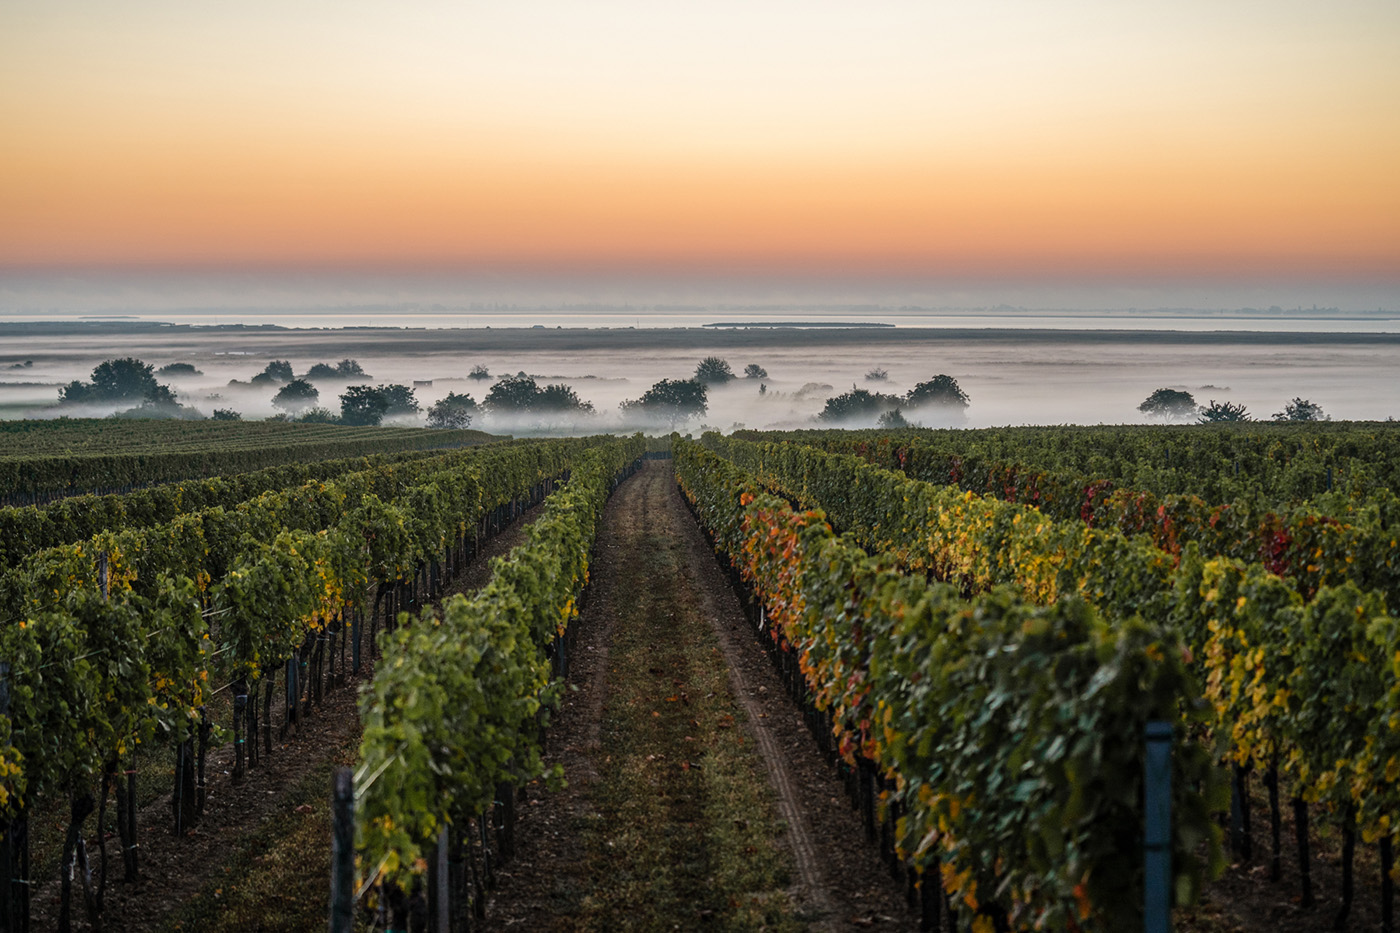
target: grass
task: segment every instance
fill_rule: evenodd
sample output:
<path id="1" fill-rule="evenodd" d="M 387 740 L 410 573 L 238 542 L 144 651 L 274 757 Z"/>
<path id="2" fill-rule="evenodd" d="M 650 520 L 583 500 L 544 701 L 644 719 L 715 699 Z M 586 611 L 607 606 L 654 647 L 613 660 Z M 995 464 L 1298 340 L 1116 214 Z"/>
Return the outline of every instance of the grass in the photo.
<path id="1" fill-rule="evenodd" d="M 359 738 L 357 731 L 285 795 L 277 810 L 254 829 L 230 843 L 225 860 L 210 871 L 210 876 L 199 892 L 161 926 L 161 933 L 180 931 L 202 931 L 213 933 L 274 933 L 324 929 L 328 917 L 330 861 L 330 785 L 335 767 L 354 764 Z"/>
<path id="2" fill-rule="evenodd" d="M 697 606 L 686 603 L 680 589 L 656 584 L 680 579 L 680 542 L 661 533 L 641 533 L 624 564 L 618 592 L 638 595 L 621 606 L 613 632 L 601 741 L 608 754 L 599 765 L 600 779 L 590 792 L 597 810 L 585 829 L 586 873 L 592 887 L 564 928 L 581 931 L 650 930 L 703 926 L 727 930 L 798 930 L 787 888 L 790 870 L 789 857 L 780 844 L 781 826 L 773 814 L 770 789 L 756 751 L 745 738 L 716 638 Z"/>

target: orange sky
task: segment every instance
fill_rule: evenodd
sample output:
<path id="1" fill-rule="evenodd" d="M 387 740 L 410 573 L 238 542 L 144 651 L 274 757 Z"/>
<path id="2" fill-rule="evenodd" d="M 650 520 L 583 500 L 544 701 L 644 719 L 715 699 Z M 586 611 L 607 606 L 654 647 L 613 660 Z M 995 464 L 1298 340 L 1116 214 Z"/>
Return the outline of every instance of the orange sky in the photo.
<path id="1" fill-rule="evenodd" d="M 653 3 L 419 4 L 409 13 L 385 3 L 256 3 L 218 11 L 165 2 L 57 4 L 12 0 L 0 12 L 0 266 L 514 265 L 940 274 L 1302 275 L 1400 280 L 1400 4 L 1259 2 L 1142 4 L 1001 2 L 954 13 L 921 3 Z"/>

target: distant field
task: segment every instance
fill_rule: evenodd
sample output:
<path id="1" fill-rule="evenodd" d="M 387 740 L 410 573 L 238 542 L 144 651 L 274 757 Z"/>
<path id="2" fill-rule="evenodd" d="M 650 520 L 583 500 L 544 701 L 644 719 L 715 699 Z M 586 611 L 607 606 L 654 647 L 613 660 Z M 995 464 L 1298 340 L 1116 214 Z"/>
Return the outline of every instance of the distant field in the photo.
<path id="1" fill-rule="evenodd" d="M 36 501 L 82 492 L 116 492 L 140 485 L 258 469 L 292 462 L 403 451 L 471 446 L 498 439 L 481 431 L 298 424 L 277 422 L 159 421 L 96 419 L 0 421 L 0 494 L 7 502 Z"/>

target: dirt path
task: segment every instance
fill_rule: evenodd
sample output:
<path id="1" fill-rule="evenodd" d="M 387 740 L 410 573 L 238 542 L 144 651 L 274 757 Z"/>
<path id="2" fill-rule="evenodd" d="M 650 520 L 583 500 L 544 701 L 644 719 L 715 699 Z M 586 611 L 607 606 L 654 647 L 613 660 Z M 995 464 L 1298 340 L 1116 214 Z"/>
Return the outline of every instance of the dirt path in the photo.
<path id="1" fill-rule="evenodd" d="M 361 674 L 326 692 L 324 705 L 274 744 L 274 750 L 241 786 L 232 785 L 232 747 L 227 745 L 209 752 L 206 809 L 199 826 L 181 838 L 172 836 L 169 793 L 139 812 L 140 877 L 135 886 L 123 883 L 118 839 L 108 840 L 109 877 L 103 921 L 105 933 L 184 929 L 244 931 L 323 930 L 327 913 L 329 866 L 329 814 L 327 806 L 330 773 L 337 764 L 353 764 L 361 730 L 357 706 L 359 686 L 374 674 L 368 658 Z M 490 579 L 490 560 L 517 546 L 543 506 L 535 506 L 508 528 L 482 544 L 481 550 L 444 591 L 444 600 L 456 592 L 472 592 Z M 59 887 L 56 879 L 42 879 L 33 906 L 34 930 L 51 929 L 56 923 Z M 75 897 L 75 930 L 87 929 L 80 895 Z M 281 696 L 273 712 L 274 730 L 282 722 Z M 90 856 L 96 873 L 97 845 L 90 839 Z"/>
<path id="2" fill-rule="evenodd" d="M 518 857 L 500 873 L 500 885 L 488 909 L 489 930 L 811 929 L 916 930 L 917 922 L 863 835 L 863 829 L 780 684 L 705 541 L 677 491 L 669 462 L 655 461 L 619 489 L 608 506 L 598 538 L 590 601 L 583 614 L 569 693 L 550 731 L 550 759 L 562 763 L 570 786 L 555 793 L 528 787 L 517 836 Z"/>

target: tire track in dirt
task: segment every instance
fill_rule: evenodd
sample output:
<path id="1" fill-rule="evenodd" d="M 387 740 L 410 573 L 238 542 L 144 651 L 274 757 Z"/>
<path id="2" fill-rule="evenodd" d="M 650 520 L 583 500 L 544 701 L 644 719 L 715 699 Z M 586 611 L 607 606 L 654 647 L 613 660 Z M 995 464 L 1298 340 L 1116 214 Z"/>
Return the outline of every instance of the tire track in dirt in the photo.
<path id="1" fill-rule="evenodd" d="M 817 930 L 836 930 L 837 905 L 830 894 L 834 882 L 821 867 L 810 824 L 803 809 L 787 757 L 769 724 L 765 704 L 760 701 L 759 686 L 745 670 L 743 652 L 753 650 L 736 639 L 734 614 L 740 613 L 739 624 L 744 621 L 726 581 L 717 586 L 712 574 L 703 573 L 715 561 L 699 529 L 685 508 L 671 471 L 667 469 L 667 510 L 690 556 L 684 570 L 688 585 L 696 592 L 719 643 L 733 692 L 745 713 L 746 728 L 758 748 L 776 798 L 776 809 L 786 825 L 786 842 L 792 853 L 797 877 L 793 892 L 803 915 L 814 918 Z M 728 605 L 722 605 L 722 596 L 729 596 Z"/>
<path id="2" fill-rule="evenodd" d="M 842 786 L 816 746 L 747 621 L 735 593 L 679 493 L 669 462 L 650 462 L 612 497 L 599 529 L 588 604 L 582 614 L 571 680 L 562 709 L 550 726 L 548 762 L 563 763 L 569 787 L 551 794 L 538 785 L 528 787 L 517 837 L 518 858 L 502 869 L 502 882 L 487 910 L 486 930 L 592 930 L 585 905 L 598 894 L 598 879 L 589 874 L 589 837 L 625 832 L 625 827 L 609 828 L 601 798 L 627 750 L 605 746 L 605 719 L 620 700 L 609 690 L 629 690 L 632 682 L 608 680 L 627 659 L 617 652 L 626 631 L 635 637 L 635 622 L 620 630 L 619 621 L 644 603 L 663 625 L 699 625 L 713 645 L 713 662 L 726 667 L 716 680 L 730 698 L 739 745 L 752 742 L 753 779 L 764 784 L 773 818 L 783 825 L 772 839 L 792 856 L 785 890 L 801 928 L 824 931 L 917 929 L 917 921 L 872 846 L 866 843 L 860 818 L 847 803 Z M 661 570 L 638 570 L 645 563 Z"/>

